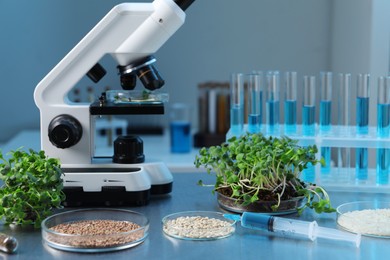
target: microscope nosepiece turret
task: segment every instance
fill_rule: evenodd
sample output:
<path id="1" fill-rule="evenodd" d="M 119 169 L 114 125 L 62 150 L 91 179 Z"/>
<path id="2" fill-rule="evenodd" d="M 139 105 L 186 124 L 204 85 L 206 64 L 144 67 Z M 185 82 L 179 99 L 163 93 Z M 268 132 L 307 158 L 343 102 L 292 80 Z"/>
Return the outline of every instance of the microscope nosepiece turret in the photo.
<path id="1" fill-rule="evenodd" d="M 126 90 L 130 90 L 134 89 L 136 85 L 136 81 L 137 77 L 138 77 L 146 89 L 153 91 L 160 88 L 164 85 L 165 81 L 164 81 L 156 68 L 153 64 L 156 60 L 153 56 L 148 56 L 144 58 L 136 61 L 126 66 L 118 66 L 121 84 L 122 88 Z"/>

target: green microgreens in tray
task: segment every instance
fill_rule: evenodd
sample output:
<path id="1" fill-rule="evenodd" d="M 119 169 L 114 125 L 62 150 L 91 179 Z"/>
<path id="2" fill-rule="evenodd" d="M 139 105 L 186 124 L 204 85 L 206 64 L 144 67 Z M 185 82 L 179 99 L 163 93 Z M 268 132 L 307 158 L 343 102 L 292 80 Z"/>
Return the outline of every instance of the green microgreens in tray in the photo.
<path id="1" fill-rule="evenodd" d="M 10 158 L 5 158 L 0 149 L 0 178 L 3 182 L 0 191 L 0 218 L 3 218 L 6 224 L 15 224 L 19 225 L 32 224 L 36 227 L 40 227 L 41 222 L 48 216 L 52 214 L 52 210 L 56 208 L 61 208 L 61 203 L 65 200 L 65 195 L 62 190 L 63 186 L 63 182 L 61 177 L 62 173 L 59 160 L 54 158 L 48 158 L 43 151 L 37 152 L 31 149 L 27 152 L 20 149 L 7 153 Z"/>
<path id="2" fill-rule="evenodd" d="M 202 148 L 196 158 L 194 163 L 197 168 L 201 166 L 207 169 L 208 173 L 215 173 L 216 179 L 213 192 L 216 191 L 226 196 L 237 199 L 243 205 L 247 205 L 260 201 L 275 201 L 275 205 L 271 209 L 277 211 L 281 201 L 301 196 L 305 198 L 305 204 L 297 209 L 300 214 L 307 207 L 313 209 L 318 213 L 325 212 L 334 212 L 335 210 L 331 205 L 329 197 L 324 188 L 311 183 L 306 183 L 300 179 L 300 175 L 310 164 L 314 166 L 318 163 L 324 164 L 324 159 L 320 160 L 316 159 L 317 148 L 315 145 L 311 146 L 299 146 L 296 141 L 287 137 L 266 137 L 260 133 L 254 134 L 248 134 L 238 137 L 233 137 L 226 142 L 220 145 Z M 198 181 L 200 185 L 204 185 L 202 181 Z"/>

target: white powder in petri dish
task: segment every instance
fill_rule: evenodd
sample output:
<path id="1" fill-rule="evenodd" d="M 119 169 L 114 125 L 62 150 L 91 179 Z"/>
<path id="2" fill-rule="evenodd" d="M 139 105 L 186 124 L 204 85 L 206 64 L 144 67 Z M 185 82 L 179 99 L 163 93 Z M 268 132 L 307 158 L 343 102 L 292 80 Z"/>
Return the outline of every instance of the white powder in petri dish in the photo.
<path id="1" fill-rule="evenodd" d="M 347 212 L 339 216 L 337 221 L 340 226 L 350 231 L 355 233 L 359 233 L 363 235 L 380 236 L 390 236 L 390 209 L 378 209 L 372 210 L 366 209 L 368 210 L 359 210 Z"/>
<path id="2" fill-rule="evenodd" d="M 234 232 L 234 228 L 230 222 L 218 219 L 206 217 L 198 216 L 186 216 L 184 217 L 180 217 L 166 221 L 163 227 L 164 232 L 172 236 L 185 238 L 200 239 L 212 239 L 225 237 L 229 235 Z"/>

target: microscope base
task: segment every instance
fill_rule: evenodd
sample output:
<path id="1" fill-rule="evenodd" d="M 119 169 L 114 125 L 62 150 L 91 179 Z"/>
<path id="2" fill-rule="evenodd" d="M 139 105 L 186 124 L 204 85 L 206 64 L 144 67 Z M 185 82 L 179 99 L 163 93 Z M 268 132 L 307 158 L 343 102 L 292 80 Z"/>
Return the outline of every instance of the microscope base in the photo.
<path id="1" fill-rule="evenodd" d="M 167 169 L 162 163 L 150 163 L 142 165 L 140 164 L 129 166 L 130 165 L 112 164 L 71 165 L 63 166 L 64 178 L 63 176 L 64 186 L 63 190 L 66 196 L 64 206 L 70 207 L 81 206 L 142 206 L 148 204 L 151 195 L 163 195 L 171 192 L 173 180 L 170 172 L 163 171 Z M 161 169 L 159 175 L 157 169 Z M 159 176 L 160 180 L 155 179 Z"/>
<path id="2" fill-rule="evenodd" d="M 66 207 L 93 206 L 108 206 L 106 207 L 115 206 L 143 206 L 149 203 L 150 196 L 150 192 L 149 190 L 133 192 L 129 192 L 119 188 L 117 189 L 105 189 L 105 187 L 102 187 L 102 191 L 98 192 L 84 192 L 82 187 L 64 187 L 63 190 L 66 196 L 66 199 L 63 204 Z"/>

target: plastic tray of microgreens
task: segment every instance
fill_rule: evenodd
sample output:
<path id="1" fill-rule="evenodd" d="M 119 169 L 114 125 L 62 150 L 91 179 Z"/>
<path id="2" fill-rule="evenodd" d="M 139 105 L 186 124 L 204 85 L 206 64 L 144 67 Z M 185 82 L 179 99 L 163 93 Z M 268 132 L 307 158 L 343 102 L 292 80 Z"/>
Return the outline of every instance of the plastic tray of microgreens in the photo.
<path id="1" fill-rule="evenodd" d="M 162 218 L 163 232 L 167 235 L 171 237 L 186 240 L 214 240 L 228 237 L 234 233 L 236 221 L 225 218 L 222 213 L 209 211 L 188 211 L 171 214 Z"/>
<path id="2" fill-rule="evenodd" d="M 128 90 L 107 90 L 106 93 L 106 99 L 116 104 L 132 104 L 136 103 L 145 104 L 156 104 L 165 103 L 169 101 L 169 94 L 161 92 L 153 91 L 154 92 L 143 90 L 144 91 Z"/>
<path id="3" fill-rule="evenodd" d="M 45 219 L 42 223 L 42 235 L 44 243 L 51 247 L 62 250 L 77 252 L 103 252 L 120 250 L 130 248 L 140 244 L 147 238 L 149 227 L 149 221 L 143 214 L 128 210 L 116 209 L 86 209 L 69 211 L 53 215 Z"/>

